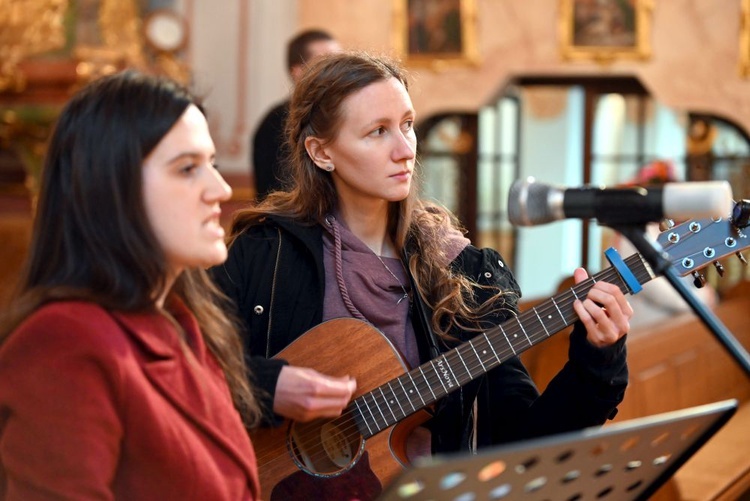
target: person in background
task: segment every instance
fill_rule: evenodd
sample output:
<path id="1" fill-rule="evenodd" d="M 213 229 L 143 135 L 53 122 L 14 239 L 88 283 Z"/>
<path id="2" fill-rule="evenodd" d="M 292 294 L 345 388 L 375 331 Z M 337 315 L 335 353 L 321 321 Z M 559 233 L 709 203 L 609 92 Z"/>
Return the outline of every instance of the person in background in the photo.
<path id="1" fill-rule="evenodd" d="M 390 60 L 366 54 L 342 52 L 317 59 L 297 84 L 291 100 L 287 129 L 291 185 L 287 191 L 271 193 L 264 201 L 236 212 L 232 227 L 228 260 L 211 271 L 220 286 L 236 304 L 244 324 L 243 342 L 248 354 L 270 358 L 322 321 L 343 317 L 357 318 L 373 325 L 388 338 L 413 368 L 517 314 L 517 301 L 521 293 L 508 265 L 495 250 L 475 248 L 464 236 L 453 216 L 445 209 L 418 198 L 415 123 L 416 119 L 403 70 Z M 408 438 L 409 457 L 459 451 L 601 424 L 613 416 L 628 384 L 625 339 L 632 311 L 622 292 L 613 283 L 597 282 L 585 300 L 573 302 L 579 319 L 571 337 L 569 361 L 542 395 L 517 356 L 442 399 L 427 427 L 420 427 Z M 277 401 L 286 398 L 283 360 L 273 359 L 275 370 L 267 370 L 258 383 L 272 398 L 272 409 L 282 416 L 295 418 Z M 341 354 L 346 357 L 366 357 L 369 347 L 362 346 L 362 352 Z M 587 279 L 586 270 L 575 271 L 576 283 Z M 340 398 L 338 408 L 328 409 L 339 413 L 347 402 Z M 326 414 L 307 411 L 306 420 Z M 307 402 L 300 398 L 296 404 L 303 409 Z"/>
<path id="2" fill-rule="evenodd" d="M 690 306 L 664 277 L 658 277 L 645 284 L 640 292 L 632 296 L 629 300 L 636 314 L 631 322 L 631 328 L 636 329 L 673 318 L 677 314 L 690 311 Z M 629 186 L 656 187 L 669 183 L 678 181 L 674 166 L 670 161 L 657 160 L 642 167 L 634 179 L 625 184 Z M 715 288 L 708 283 L 699 288 L 693 285 L 694 280 L 691 274 L 682 278 L 695 295 L 699 299 L 710 308 L 714 308 L 718 303 L 718 295 Z M 623 258 L 636 253 L 636 249 L 631 242 L 620 233 L 616 233 L 614 245 Z M 659 223 L 648 223 L 646 227 L 646 236 L 653 240 L 657 239 L 662 230 Z M 677 225 L 683 221 L 674 221 Z"/>
<path id="3" fill-rule="evenodd" d="M 214 166 L 215 150 L 201 106 L 188 91 L 171 81 L 128 71 L 94 81 L 71 99 L 59 117 L 46 155 L 31 246 L 17 297 L 0 324 L 0 500 L 109 499 L 251 500 L 260 498 L 256 459 L 247 429 L 256 423 L 261 412 L 246 372 L 235 327 L 221 307 L 220 295 L 204 269 L 223 262 L 227 255 L 219 207 L 232 193 Z"/>
<path id="4" fill-rule="evenodd" d="M 284 140 L 284 129 L 290 101 L 287 99 L 273 107 L 263 118 L 257 127 L 252 139 L 252 164 L 255 182 L 256 198 L 261 201 L 269 192 L 284 188 L 284 183 L 288 176 L 284 170 L 282 160 L 284 156 L 283 146 Z M 322 30 L 312 29 L 301 32 L 288 42 L 287 49 L 287 66 L 292 82 L 296 83 L 304 71 L 307 64 L 315 58 L 325 54 L 336 52 L 342 50 L 339 44 L 330 34 Z"/>

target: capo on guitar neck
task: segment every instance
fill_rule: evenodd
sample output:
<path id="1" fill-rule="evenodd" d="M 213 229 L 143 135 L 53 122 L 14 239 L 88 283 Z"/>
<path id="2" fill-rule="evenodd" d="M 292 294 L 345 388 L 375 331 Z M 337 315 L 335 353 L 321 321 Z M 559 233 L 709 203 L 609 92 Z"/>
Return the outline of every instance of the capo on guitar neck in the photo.
<path id="1" fill-rule="evenodd" d="M 642 290 L 642 286 L 630 269 L 625 263 L 615 248 L 611 247 L 604 252 L 606 257 L 628 288 L 631 294 L 636 294 Z"/>

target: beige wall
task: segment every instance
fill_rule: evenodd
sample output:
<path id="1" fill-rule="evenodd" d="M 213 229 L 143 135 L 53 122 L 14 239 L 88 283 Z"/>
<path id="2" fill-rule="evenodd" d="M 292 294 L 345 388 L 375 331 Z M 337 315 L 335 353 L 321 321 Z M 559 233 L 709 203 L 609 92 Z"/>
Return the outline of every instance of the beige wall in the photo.
<path id="1" fill-rule="evenodd" d="M 496 96 L 510 77 L 521 75 L 635 75 L 665 104 L 679 109 L 714 113 L 731 119 L 750 131 L 750 79 L 741 78 L 738 71 L 741 0 L 653 0 L 651 39 L 652 55 L 648 61 L 616 61 L 606 66 L 591 62 L 565 62 L 561 60 L 558 30 L 559 0 L 476 0 L 478 45 L 481 59 L 479 66 L 471 68 L 445 68 L 439 71 L 422 68 L 411 68 L 413 79 L 412 94 L 416 109 L 424 117 L 438 112 L 457 110 L 476 110 Z M 299 27 L 324 27 L 333 32 L 347 47 L 393 54 L 394 0 L 298 0 Z"/>

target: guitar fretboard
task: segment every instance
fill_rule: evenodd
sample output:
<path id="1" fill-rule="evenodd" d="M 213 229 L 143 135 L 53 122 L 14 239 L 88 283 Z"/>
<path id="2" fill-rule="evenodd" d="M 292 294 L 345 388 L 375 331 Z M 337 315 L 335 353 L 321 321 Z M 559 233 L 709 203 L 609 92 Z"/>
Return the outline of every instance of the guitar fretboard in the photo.
<path id="1" fill-rule="evenodd" d="M 576 299 L 584 300 L 596 282 L 603 281 L 616 284 L 624 294 L 630 292 L 614 268 L 610 267 L 563 292 L 485 332 L 480 333 L 470 341 L 353 400 L 343 414 L 353 416 L 362 435 L 367 439 L 417 411 L 426 407 L 496 367 L 508 359 L 517 355 L 573 324 L 578 318 L 572 305 Z M 625 259 L 625 263 L 639 282 L 643 284 L 654 278 L 651 268 L 638 253 Z"/>

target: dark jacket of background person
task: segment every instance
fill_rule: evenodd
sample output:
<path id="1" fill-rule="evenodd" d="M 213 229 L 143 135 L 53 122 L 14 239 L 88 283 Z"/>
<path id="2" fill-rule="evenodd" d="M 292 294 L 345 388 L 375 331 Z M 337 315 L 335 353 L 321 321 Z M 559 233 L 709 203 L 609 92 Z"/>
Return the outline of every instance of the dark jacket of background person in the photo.
<path id="1" fill-rule="evenodd" d="M 283 189 L 289 174 L 284 168 L 285 148 L 285 127 L 290 100 L 286 100 L 275 105 L 262 119 L 253 133 L 251 141 L 252 154 L 251 159 L 257 200 L 262 200 L 269 192 Z M 309 62 L 319 56 L 340 50 L 338 43 L 330 33 L 319 29 L 308 29 L 300 32 L 287 42 L 286 66 L 293 83 L 297 81 L 304 72 Z"/>
<path id="2" fill-rule="evenodd" d="M 258 127 L 252 140 L 252 158 L 254 170 L 256 193 L 256 199 L 263 199 L 269 192 L 281 189 L 283 185 L 281 181 L 285 178 L 283 170 L 284 144 L 284 127 L 290 101 L 286 100 L 272 108 L 264 117 Z"/>
<path id="3" fill-rule="evenodd" d="M 571 337 L 570 360 L 541 396 L 519 359 L 515 357 L 449 396 L 438 405 L 439 412 L 430 424 L 433 452 L 469 450 L 472 430 L 472 405 L 477 394 L 479 408 L 477 445 L 482 446 L 602 424 L 616 413 L 615 408 L 622 400 L 627 382 L 627 371 L 624 338 L 608 349 L 596 349 L 587 342 L 585 329 L 579 323 Z M 249 354 L 261 388 L 272 394 L 283 362 L 259 360 L 259 357 L 271 357 L 308 330 L 322 321 L 324 289 L 322 227 L 298 224 L 285 218 L 269 216 L 264 224 L 251 227 L 234 241 L 227 261 L 213 269 L 214 278 L 227 295 L 235 302 L 245 324 L 243 343 Z M 520 294 L 516 281 L 500 255 L 493 250 L 468 246 L 452 264 L 455 269 L 486 284 Z M 412 317 L 423 363 L 430 359 L 427 347 L 431 335 L 418 323 L 420 302 L 416 300 Z M 516 305 L 510 302 L 507 310 L 493 312 L 485 322 L 498 324 L 512 315 Z M 452 334 L 464 342 L 474 334 L 453 329 Z M 362 356 L 369 347 L 363 346 L 362 353 L 345 354 L 353 357 Z M 487 290 L 476 289 L 481 302 Z M 447 352 L 444 345 L 433 339 L 432 343 Z"/>

